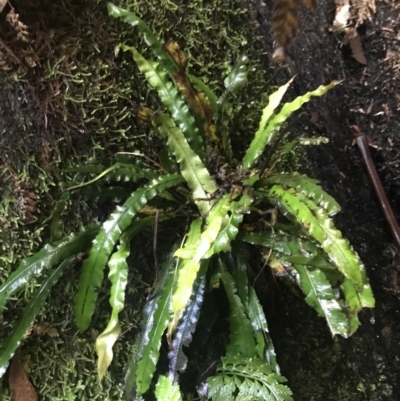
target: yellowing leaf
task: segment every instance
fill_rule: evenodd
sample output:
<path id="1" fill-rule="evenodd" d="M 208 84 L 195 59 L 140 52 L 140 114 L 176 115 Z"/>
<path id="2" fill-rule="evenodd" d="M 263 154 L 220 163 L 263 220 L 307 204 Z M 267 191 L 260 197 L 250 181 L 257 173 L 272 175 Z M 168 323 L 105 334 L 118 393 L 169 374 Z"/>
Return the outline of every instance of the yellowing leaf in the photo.
<path id="1" fill-rule="evenodd" d="M 104 332 L 100 334 L 96 341 L 96 350 L 98 354 L 98 374 L 100 381 L 103 379 L 105 373 L 112 361 L 113 357 L 113 351 L 112 349 L 121 332 L 121 330 L 118 318 L 118 311 L 113 311 L 111 318 L 107 327 Z"/>

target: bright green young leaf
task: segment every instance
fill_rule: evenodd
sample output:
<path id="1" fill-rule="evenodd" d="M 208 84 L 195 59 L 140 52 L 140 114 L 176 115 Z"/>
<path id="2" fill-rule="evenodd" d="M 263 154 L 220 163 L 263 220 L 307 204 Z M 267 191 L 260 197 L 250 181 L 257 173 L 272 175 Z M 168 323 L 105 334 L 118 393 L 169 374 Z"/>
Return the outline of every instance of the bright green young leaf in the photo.
<path id="1" fill-rule="evenodd" d="M 203 302 L 206 282 L 206 274 L 208 267 L 209 261 L 202 261 L 200 269 L 193 286 L 192 295 L 188 304 L 184 311 L 180 320 L 176 331 L 174 334 L 168 355 L 169 363 L 169 377 L 171 377 L 174 383 L 178 382 L 179 372 L 182 372 L 186 370 L 188 359 L 184 353 L 183 347 L 188 347 L 192 340 L 193 333 L 196 328 Z"/>
<path id="2" fill-rule="evenodd" d="M 20 344 L 27 330 L 34 320 L 41 307 L 45 301 L 51 289 L 57 282 L 65 270 L 75 261 L 76 257 L 74 256 L 70 256 L 63 261 L 49 276 L 42 284 L 32 297 L 24 309 L 23 314 L 21 318 L 14 328 L 12 333 L 5 342 L 0 350 L 0 378 L 5 374 L 9 361 Z"/>
<path id="3" fill-rule="evenodd" d="M 254 332 L 249 319 L 246 314 L 246 310 L 242 302 L 237 294 L 237 290 L 235 284 L 231 275 L 226 271 L 221 262 L 220 261 L 221 271 L 221 279 L 229 302 L 230 308 L 229 320 L 230 328 L 229 343 L 227 347 L 227 355 L 240 355 L 246 358 L 253 358 L 257 356 L 257 352 L 254 335 Z"/>
<path id="4" fill-rule="evenodd" d="M 182 258 L 183 262 L 180 266 L 178 273 L 178 279 L 176 288 L 172 299 L 173 311 L 173 319 L 169 325 L 168 336 L 170 337 L 175 330 L 182 311 L 188 303 L 192 293 L 193 284 L 200 268 L 200 261 L 206 257 L 207 253 L 212 246 L 218 235 L 222 227 L 226 224 L 227 218 L 227 214 L 230 204 L 229 195 L 226 195 L 217 202 L 211 210 L 206 220 L 206 227 L 199 237 L 201 238 L 196 238 L 195 248 L 192 243 L 188 241 L 183 248 L 178 249 L 175 253 L 175 256 Z M 190 229 L 193 230 L 193 223 Z M 190 238 L 192 236 L 189 231 Z"/>
<path id="5" fill-rule="evenodd" d="M 212 246 L 209 250 L 206 255 L 207 258 L 217 253 L 229 251 L 231 247 L 231 243 L 236 237 L 239 231 L 239 227 L 243 219 L 244 214 L 247 213 L 250 207 L 253 200 L 251 196 L 247 194 L 243 194 L 239 201 L 233 201 L 230 203 L 229 214 L 230 214 L 229 219 L 220 231 Z"/>
<path id="6" fill-rule="evenodd" d="M 142 209 L 145 204 L 167 188 L 180 184 L 183 180 L 181 176 L 172 174 L 171 175 L 161 176 L 158 180 L 154 180 L 145 186 L 134 192 L 126 201 L 122 207 L 118 207 L 108 220 L 104 223 L 100 232 L 96 237 L 94 241 L 88 257 L 83 264 L 79 285 L 78 292 L 75 297 L 75 313 L 78 326 L 82 331 L 86 330 L 90 324 L 91 318 L 94 311 L 97 298 L 97 294 L 96 290 L 101 286 L 104 274 L 104 269 L 113 250 L 122 233 L 130 224 L 134 216 Z"/>
<path id="7" fill-rule="evenodd" d="M 18 267 L 0 287 L 0 314 L 8 298 L 16 291 L 24 287 L 29 282 L 32 277 L 40 276 L 45 269 L 49 269 L 71 256 L 79 253 L 87 248 L 100 229 L 98 226 L 92 226 L 79 233 L 69 235 L 64 237 L 63 239 L 52 244 L 45 245 L 39 252 L 23 260 Z"/>
<path id="8" fill-rule="evenodd" d="M 286 382 L 285 378 L 276 373 L 272 372 L 270 368 L 263 359 L 246 359 L 239 356 L 228 356 L 222 359 L 222 366 L 219 367 L 216 374 L 207 380 L 208 388 L 208 397 L 215 401 L 293 401 L 292 394 L 289 388 L 282 383 Z"/>
<path id="9" fill-rule="evenodd" d="M 125 379 L 125 391 L 126 399 L 135 399 L 135 396 L 143 394 L 149 389 L 158 362 L 161 343 L 161 340 L 170 318 L 170 312 L 171 296 L 173 289 L 176 274 L 177 262 L 173 255 L 176 249 L 175 245 L 160 269 L 159 278 L 153 293 L 150 297 L 144 308 L 144 315 L 142 321 L 142 329 L 134 344 L 134 351 L 129 360 L 128 365 L 128 370 Z"/>
<path id="10" fill-rule="evenodd" d="M 262 117 L 262 124 L 265 120 L 268 121 L 266 127 L 261 131 L 257 131 L 256 135 L 246 152 L 242 163 L 244 169 L 250 169 L 262 154 L 267 146 L 274 140 L 282 125 L 290 116 L 293 112 L 297 110 L 306 102 L 310 101 L 311 97 L 316 96 L 321 96 L 338 84 L 338 81 L 333 81 L 332 83 L 326 86 L 322 85 L 315 90 L 297 98 L 293 101 L 285 104 L 280 111 L 272 116 L 268 117 L 269 111 L 265 113 L 268 118 Z M 280 91 L 280 88 L 276 93 L 276 101 L 280 101 L 285 90 Z M 260 129 L 262 125 L 260 124 Z"/>
<path id="11" fill-rule="evenodd" d="M 160 376 L 156 385 L 155 393 L 157 401 L 182 401 L 180 390 L 178 384 L 173 384 L 170 378 L 165 376 Z"/>
<path id="12" fill-rule="evenodd" d="M 320 243 L 322 248 L 341 272 L 353 282 L 360 290 L 364 285 L 366 281 L 365 269 L 358 256 L 346 240 L 342 236 L 341 232 L 335 228 L 332 220 L 322 208 L 318 207 L 314 201 L 297 192 L 292 188 L 286 189 L 280 185 L 275 185 L 268 191 L 272 201 L 284 212 L 288 211 L 302 227 L 306 234 L 310 236 Z"/>
<path id="13" fill-rule="evenodd" d="M 168 74 L 160 67 L 159 63 L 147 60 L 133 47 L 122 45 L 123 51 L 130 51 L 140 70 L 145 76 L 150 85 L 156 90 L 162 102 L 168 110 L 173 120 L 180 129 L 194 152 L 199 156 L 202 161 L 205 157 L 205 147 L 204 140 L 197 125 L 194 117 L 188 105 L 179 92 L 175 84 L 170 78 Z"/>
<path id="14" fill-rule="evenodd" d="M 292 82 L 294 78 L 292 78 L 284 85 L 278 88 L 278 90 L 271 94 L 269 97 L 268 105 L 263 109 L 262 116 L 259 125 L 259 127 L 255 134 L 254 138 L 251 143 L 245 154 L 242 164 L 245 169 L 251 167 L 255 160 L 259 155 L 257 157 L 257 150 L 260 154 L 264 151 L 265 143 L 262 147 L 262 136 L 266 128 L 268 122 L 273 115 L 276 108 L 280 105 L 281 101 L 287 90 L 289 86 Z"/>
<path id="15" fill-rule="evenodd" d="M 324 209 L 329 216 L 332 216 L 341 210 L 340 205 L 328 194 L 320 187 L 318 180 L 310 178 L 306 175 L 288 174 L 280 174 L 269 177 L 262 181 L 262 185 L 268 185 L 279 184 L 285 187 L 292 188 L 310 198 L 318 205 Z"/>
<path id="16" fill-rule="evenodd" d="M 185 179 L 192 193 L 193 199 L 203 216 L 209 213 L 211 207 L 214 201 L 208 200 L 210 194 L 213 194 L 216 190 L 216 185 L 210 174 L 197 154 L 191 149 L 182 132 L 175 124 L 173 120 L 164 114 L 158 116 L 157 121 L 160 124 L 159 129 L 163 137 L 168 139 L 168 145 L 171 151 L 180 165 L 180 172 Z"/>

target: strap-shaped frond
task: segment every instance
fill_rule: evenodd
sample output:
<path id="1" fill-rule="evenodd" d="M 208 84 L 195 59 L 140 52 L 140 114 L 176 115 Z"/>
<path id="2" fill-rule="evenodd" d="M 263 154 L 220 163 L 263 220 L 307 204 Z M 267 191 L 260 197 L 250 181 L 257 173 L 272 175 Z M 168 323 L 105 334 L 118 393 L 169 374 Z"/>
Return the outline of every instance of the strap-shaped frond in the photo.
<path id="1" fill-rule="evenodd" d="M 111 288 L 109 301 L 112 309 L 112 313 L 108 324 L 105 330 L 100 334 L 96 340 L 96 348 L 98 356 L 98 376 L 101 381 L 113 358 L 113 346 L 121 332 L 118 315 L 123 310 L 125 301 L 125 291 L 128 280 L 128 272 L 129 268 L 127 263 L 127 259 L 130 253 L 130 243 L 131 239 L 147 226 L 154 224 L 155 218 L 152 216 L 133 222 L 131 225 L 121 236 L 120 243 L 116 252 L 113 253 L 109 261 L 109 273 L 108 277 L 111 282 Z"/>
<path id="2" fill-rule="evenodd" d="M 280 370 L 276 360 L 276 352 L 271 338 L 269 334 L 269 330 L 265 314 L 253 287 L 249 287 L 249 299 L 247 308 L 247 312 L 252 326 L 255 333 L 256 345 L 258 356 L 261 359 L 265 359 L 266 362 L 274 372 L 279 374 Z"/>
<path id="3" fill-rule="evenodd" d="M 140 19 L 137 15 L 131 12 L 121 8 L 109 2 L 107 3 L 107 7 L 109 15 L 115 18 L 118 18 L 132 26 L 136 26 L 143 35 L 145 41 L 151 48 L 159 60 L 164 70 L 165 70 L 171 75 L 178 70 L 177 66 L 172 58 L 168 53 L 163 50 L 163 43 L 155 36 L 151 30 L 144 21 Z"/>
<path id="4" fill-rule="evenodd" d="M 100 229 L 98 226 L 92 226 L 81 232 L 64 237 L 63 239 L 52 244 L 45 245 L 41 250 L 32 256 L 27 258 L 22 261 L 16 271 L 12 273 L 6 281 L 0 287 L 0 314 L 7 300 L 13 293 L 22 288 L 29 282 L 32 277 L 36 277 L 41 275 L 45 269 L 49 269 L 73 255 L 75 255 L 87 248 Z"/>
<path id="5" fill-rule="evenodd" d="M 291 251 L 288 244 L 289 240 L 290 240 L 288 236 L 280 232 L 274 232 L 270 232 L 256 233 L 252 232 L 246 233 L 247 232 L 242 232 L 238 235 L 238 239 L 251 244 L 256 245 L 264 246 L 271 249 L 279 252 L 285 255 L 291 255 Z"/>
<path id="6" fill-rule="evenodd" d="M 246 358 L 253 358 L 257 356 L 257 351 L 254 333 L 250 320 L 246 314 L 246 309 L 238 295 L 236 286 L 232 277 L 225 269 L 221 261 L 219 261 L 221 272 L 220 276 L 230 305 L 229 323 L 230 327 L 229 342 L 227 349 L 227 355 L 241 355 Z"/>
<path id="7" fill-rule="evenodd" d="M 215 401 L 241 401 L 245 400 L 260 401 L 293 401 L 291 390 L 283 384 L 287 380 L 282 376 L 273 372 L 263 359 L 246 359 L 239 356 L 229 356 L 222 358 L 222 364 L 218 369 L 216 375 L 207 380 L 208 388 L 208 397 Z"/>
<path id="8" fill-rule="evenodd" d="M 218 109 L 217 126 L 218 134 L 222 140 L 222 148 L 225 154 L 232 160 L 233 154 L 230 137 L 229 124 L 231 120 L 232 106 L 227 99 L 231 93 L 236 93 L 248 84 L 247 76 L 248 72 L 248 67 L 247 65 L 249 60 L 246 56 L 242 56 L 224 81 L 225 91 L 220 97 L 217 102 Z"/>
<path id="9" fill-rule="evenodd" d="M 247 213 L 250 207 L 253 200 L 251 196 L 247 193 L 243 194 L 239 201 L 234 201 L 230 202 L 229 210 L 228 213 L 230 214 L 229 218 L 226 223 L 222 228 L 212 246 L 207 253 L 205 257 L 210 257 L 215 254 L 228 251 L 231 249 L 231 243 L 236 237 L 239 231 L 239 226 L 243 219 L 244 214 Z"/>
<path id="10" fill-rule="evenodd" d="M 320 186 L 320 182 L 305 175 L 291 174 L 280 174 L 269 177 L 262 181 L 262 186 L 267 185 L 279 184 L 285 187 L 290 187 L 303 194 L 314 201 L 318 205 L 324 209 L 329 216 L 333 216 L 341 210 L 340 205 L 335 200 L 335 199 L 325 192 Z"/>
<path id="11" fill-rule="evenodd" d="M 183 260 L 179 267 L 177 286 L 172 299 L 173 311 L 173 318 L 168 329 L 168 337 L 171 338 L 171 335 L 175 332 L 181 313 L 188 303 L 192 293 L 193 284 L 200 268 L 201 261 L 206 258 L 207 253 L 215 241 L 222 227 L 225 225 L 228 218 L 227 214 L 229 209 L 230 203 L 229 197 L 227 194 L 217 202 L 211 210 L 205 222 L 205 228 L 200 235 L 194 236 L 193 233 L 195 229 L 197 233 L 202 220 L 198 219 L 193 222 L 190 229 L 188 239 L 183 247 L 176 251 L 175 255 Z"/>
<path id="12" fill-rule="evenodd" d="M 87 329 L 89 325 L 94 311 L 97 298 L 97 294 L 96 289 L 101 286 L 103 279 L 105 266 L 114 247 L 122 234 L 130 224 L 134 216 L 142 209 L 145 204 L 167 188 L 180 184 L 184 180 L 181 176 L 172 174 L 171 175 L 161 176 L 158 180 L 154 180 L 145 186 L 134 192 L 126 201 L 122 207 L 118 207 L 108 220 L 104 223 L 101 230 L 94 240 L 88 257 L 83 264 L 79 285 L 78 292 L 75 297 L 75 313 L 78 326 L 82 331 Z"/>
<path id="13" fill-rule="evenodd" d="M 8 363 L 15 351 L 19 346 L 29 327 L 33 322 L 36 315 L 45 301 L 51 289 L 57 282 L 64 271 L 75 261 L 76 257 L 74 256 L 70 256 L 63 261 L 50 275 L 41 285 L 41 286 L 35 293 L 24 309 L 22 317 L 15 326 L 12 333 L 0 349 L 0 378 L 4 375 L 7 369 Z"/>
<path id="14" fill-rule="evenodd" d="M 107 168 L 100 165 L 90 165 L 67 169 L 67 171 L 74 171 L 93 174 L 93 173 L 97 173 L 98 175 L 92 179 L 84 183 L 72 186 L 67 190 L 71 190 L 83 187 L 94 183 L 103 178 L 107 181 L 116 181 L 135 182 L 142 178 L 153 179 L 159 177 L 160 173 L 152 170 L 143 168 L 132 164 L 118 162 Z"/>
<path id="15" fill-rule="evenodd" d="M 342 233 L 336 229 L 332 220 L 325 211 L 321 208 L 312 200 L 292 188 L 285 189 L 282 185 L 274 185 L 268 192 L 272 202 L 285 213 L 289 212 L 292 217 L 301 225 L 305 233 L 316 240 L 341 272 L 355 284 L 360 291 L 366 283 L 366 278 L 365 269 L 357 254 L 346 240 L 342 237 Z"/>
<path id="16" fill-rule="evenodd" d="M 147 60 L 138 52 L 136 48 L 122 45 L 123 51 L 130 51 L 139 69 L 145 76 L 149 83 L 157 92 L 162 102 L 166 107 L 184 135 L 190 145 L 200 158 L 204 161 L 205 155 L 205 146 L 203 138 L 190 109 L 188 105 L 179 92 L 175 84 L 164 69 L 160 67 L 159 63 Z"/>
<path id="17" fill-rule="evenodd" d="M 193 286 L 192 295 L 188 304 L 184 311 L 180 320 L 176 331 L 173 337 L 168 355 L 169 363 L 169 376 L 173 382 L 178 382 L 179 373 L 186 370 L 188 358 L 186 356 L 183 351 L 183 347 L 189 346 L 192 340 L 192 336 L 197 324 L 203 302 L 206 280 L 206 274 L 208 266 L 208 261 L 203 261 L 200 269 Z"/>
<path id="18" fill-rule="evenodd" d="M 158 361 L 160 353 L 161 340 L 168 323 L 170 316 L 170 309 L 171 299 L 175 278 L 175 273 L 177 262 L 173 255 L 177 245 L 175 245 L 163 264 L 161 268 L 158 281 L 153 293 L 144 308 L 144 315 L 142 321 L 142 329 L 134 344 L 134 350 L 129 360 L 127 373 L 125 379 L 125 391 L 126 399 L 135 399 L 135 396 L 143 394 L 149 389 Z"/>
<path id="19" fill-rule="evenodd" d="M 271 96 L 273 96 L 273 102 L 270 110 L 264 109 L 265 117 L 263 112 L 262 122 L 259 129 L 256 133 L 255 137 L 247 150 L 242 163 L 244 169 L 248 169 L 252 167 L 257 160 L 262 154 L 267 146 L 274 140 L 282 125 L 290 116 L 295 111 L 299 109 L 302 105 L 310 100 L 314 96 L 321 96 L 340 82 L 338 81 L 334 81 L 330 84 L 326 86 L 322 85 L 315 90 L 298 97 L 293 101 L 285 104 L 279 112 L 275 114 L 271 113 L 278 105 L 291 81 L 289 81 L 286 85 L 270 96 L 270 104 L 271 102 Z M 265 129 L 261 129 L 262 125 L 264 125 Z"/>
<path id="20" fill-rule="evenodd" d="M 207 200 L 216 190 L 216 185 L 210 174 L 198 155 L 192 150 L 181 130 L 177 127 L 172 119 L 164 114 L 160 114 L 156 120 L 159 124 L 159 129 L 162 136 L 168 139 L 168 145 L 171 151 L 180 165 L 180 172 L 185 179 L 191 191 L 193 199 L 201 213 L 204 217 L 209 211 L 214 203 L 213 199 Z"/>
<path id="21" fill-rule="evenodd" d="M 301 265 L 293 265 L 298 274 L 297 278 L 299 285 L 306 297 L 305 299 L 307 303 L 315 309 L 320 316 L 325 317 L 330 330 L 333 335 L 339 334 L 346 338 L 353 331 L 349 320 L 336 298 L 329 281 L 325 275 L 321 270 L 311 268 Z"/>

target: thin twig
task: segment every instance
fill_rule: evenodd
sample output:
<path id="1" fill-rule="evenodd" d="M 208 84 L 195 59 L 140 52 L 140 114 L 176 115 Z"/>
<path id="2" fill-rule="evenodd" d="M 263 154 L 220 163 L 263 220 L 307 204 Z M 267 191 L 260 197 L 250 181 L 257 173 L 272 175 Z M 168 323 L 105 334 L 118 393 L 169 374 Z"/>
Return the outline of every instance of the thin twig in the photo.
<path id="1" fill-rule="evenodd" d="M 356 132 L 356 141 L 358 146 L 360 150 L 371 181 L 388 223 L 393 236 L 396 242 L 398 248 L 400 249 L 400 228 L 397 222 L 393 211 L 387 197 L 379 177 L 375 166 L 370 153 L 368 141 L 364 134 L 361 133 L 357 126 L 353 126 Z"/>

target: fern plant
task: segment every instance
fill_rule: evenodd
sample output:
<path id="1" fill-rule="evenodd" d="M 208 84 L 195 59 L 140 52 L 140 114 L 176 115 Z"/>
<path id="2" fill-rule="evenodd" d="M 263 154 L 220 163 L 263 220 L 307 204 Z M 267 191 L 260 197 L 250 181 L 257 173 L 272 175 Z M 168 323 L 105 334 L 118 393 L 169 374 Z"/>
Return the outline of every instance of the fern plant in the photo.
<path id="1" fill-rule="evenodd" d="M 97 339 L 98 373 L 101 380 L 113 359 L 113 346 L 121 333 L 119 314 L 123 308 L 129 268 L 127 263 L 131 240 L 145 228 L 161 220 L 172 219 L 182 213 L 193 219 L 184 239 L 172 248 L 161 267 L 156 284 L 143 310 L 142 327 L 133 347 L 134 351 L 129 360 L 125 381 L 126 400 L 140 399 L 155 386 L 156 400 L 182 400 L 178 379 L 189 361 L 183 350 L 190 344 L 197 325 L 206 292 L 211 288 L 222 287 L 229 306 L 229 339 L 216 373 L 204 381 L 200 388 L 201 397 L 215 400 L 292 400 L 292 394 L 280 372 L 265 315 L 255 290 L 249 282 L 253 269 L 245 255 L 258 253 L 277 276 L 301 289 L 308 304 L 324 317 L 332 334 L 347 337 L 353 334 L 359 325 L 357 314 L 364 307 L 373 307 L 374 300 L 363 265 L 356 253 L 333 223 L 332 216 L 341 210 L 336 201 L 321 188 L 318 181 L 287 168 L 287 159 L 297 146 L 325 142 L 324 138 L 290 138 L 284 127 L 288 117 L 313 97 L 323 95 L 338 83 L 332 82 L 282 105 L 282 99 L 292 80 L 272 93 L 262 113 L 258 128 L 242 159 L 232 145 L 231 95 L 245 88 L 247 81 L 247 60 L 244 56 L 230 72 L 224 82 L 225 92 L 218 96 L 201 80 L 188 73 L 186 56 L 175 42 L 162 43 L 138 16 L 109 3 L 108 10 L 110 15 L 137 27 L 157 59 L 148 61 L 136 48 L 121 44 L 118 48 L 131 53 L 141 72 L 158 95 L 165 109 L 159 113 L 143 108 L 141 116 L 150 122 L 153 131 L 166 145 L 166 152 L 153 170 L 137 159 L 118 154 L 112 166 L 93 164 L 69 169 L 87 177 L 86 181 L 70 187 L 66 193 L 90 187 L 94 182 L 127 181 L 138 183 L 132 194 L 121 188 L 111 190 L 122 202 L 101 226 L 94 226 L 44 247 L 40 252 L 25 260 L 0 288 L 0 312 L 11 295 L 24 286 L 33 277 L 47 273 L 48 277 L 25 311 L 11 336 L 1 345 L 0 376 L 5 373 L 9 360 L 52 286 L 68 265 L 91 244 L 89 253 L 83 263 L 78 291 L 74 299 L 76 322 L 82 332 L 89 327 L 96 306 L 98 289 L 103 284 L 106 265 L 111 284 L 110 301 L 112 311 L 108 325 Z M 169 343 L 167 375 L 157 375 L 163 336 Z M 94 196 L 107 195 L 105 187 Z M 64 195 L 61 204 L 69 197 Z"/>

